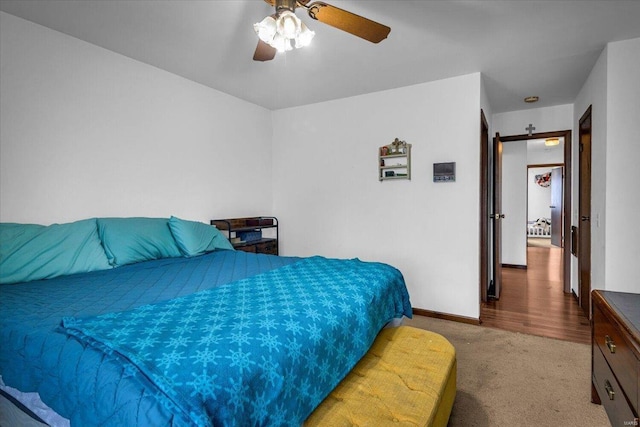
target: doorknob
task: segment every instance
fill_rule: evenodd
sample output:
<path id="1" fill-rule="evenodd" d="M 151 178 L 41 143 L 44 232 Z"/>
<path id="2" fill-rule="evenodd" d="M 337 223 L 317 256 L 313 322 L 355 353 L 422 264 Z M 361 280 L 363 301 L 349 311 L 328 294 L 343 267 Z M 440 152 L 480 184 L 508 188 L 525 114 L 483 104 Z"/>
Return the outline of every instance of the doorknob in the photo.
<path id="1" fill-rule="evenodd" d="M 581 221 L 590 221 L 590 217 L 588 216 L 583 216 L 585 215 L 581 216 Z"/>
<path id="2" fill-rule="evenodd" d="M 490 217 L 492 219 L 501 219 L 505 218 L 505 214 L 491 214 Z"/>

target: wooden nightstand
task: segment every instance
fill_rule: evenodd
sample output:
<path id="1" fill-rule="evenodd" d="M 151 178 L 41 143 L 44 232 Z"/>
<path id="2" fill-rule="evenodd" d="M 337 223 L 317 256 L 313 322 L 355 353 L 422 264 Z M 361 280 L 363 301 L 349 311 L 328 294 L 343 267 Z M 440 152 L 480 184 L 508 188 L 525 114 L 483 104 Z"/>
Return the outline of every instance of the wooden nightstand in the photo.
<path id="1" fill-rule="evenodd" d="M 277 255 L 279 254 L 278 241 L 278 220 L 274 217 L 246 217 L 244 218 L 232 218 L 211 220 L 210 224 L 215 226 L 226 235 L 236 250 L 258 253 Z"/>

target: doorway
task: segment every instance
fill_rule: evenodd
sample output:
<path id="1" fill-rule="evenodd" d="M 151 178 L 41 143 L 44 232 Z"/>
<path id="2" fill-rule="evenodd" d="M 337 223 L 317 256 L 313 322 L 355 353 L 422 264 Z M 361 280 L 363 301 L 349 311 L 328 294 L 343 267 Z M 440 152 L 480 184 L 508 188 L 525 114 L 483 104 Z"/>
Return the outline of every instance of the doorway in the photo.
<path id="1" fill-rule="evenodd" d="M 564 248 L 564 239 L 562 227 L 562 221 L 564 213 L 563 198 L 564 163 L 537 163 L 533 164 L 529 163 L 527 167 L 527 204 L 526 208 L 527 222 L 527 246 L 550 247 Z M 528 141 L 528 153 L 530 144 L 537 149 L 535 145 L 544 146 L 544 142 Z M 549 155 L 551 161 L 558 159 L 558 154 L 562 155 L 561 151 Z M 560 151 L 562 147 L 558 146 L 556 151 Z M 563 144 L 562 140 L 558 145 Z"/>
<path id="2" fill-rule="evenodd" d="M 534 133 L 530 135 L 522 135 L 502 136 L 498 134 L 496 139 L 481 138 L 481 184 L 480 229 L 480 244 L 486 243 L 481 249 L 481 273 L 486 271 L 489 276 L 485 281 L 481 276 L 481 286 L 491 287 L 496 278 L 491 275 L 499 273 L 491 273 L 497 268 L 482 268 L 492 261 L 499 264 L 503 262 L 501 258 L 496 259 L 495 255 L 501 253 L 501 238 L 491 239 L 491 235 L 495 235 L 494 224 L 496 218 L 505 219 L 504 213 L 494 210 L 499 209 L 494 202 L 499 191 L 494 190 L 494 184 L 501 176 L 501 168 L 500 161 L 494 159 L 496 152 L 501 155 L 502 150 L 495 150 L 495 143 L 507 143 L 515 141 L 544 140 L 552 138 L 563 138 L 564 142 L 563 155 L 564 170 L 563 193 L 563 207 L 565 213 L 562 218 L 562 234 L 567 241 L 571 228 L 571 218 L 567 213 L 571 212 L 571 172 L 572 168 L 571 147 L 571 130 L 540 133 Z M 570 293 L 570 258 L 571 254 L 569 250 L 563 252 L 562 263 L 562 275 L 563 289 L 564 293 Z M 486 290 L 481 289 L 481 302 L 485 303 L 488 299 Z M 487 253 L 488 247 L 489 256 L 482 255 Z M 495 299 L 500 299 L 498 294 Z"/>
<path id="3" fill-rule="evenodd" d="M 488 204 L 490 199 L 489 184 L 491 181 L 489 177 L 489 127 L 483 110 L 481 110 L 480 125 L 480 133 L 481 137 L 480 146 L 480 161 L 481 165 L 480 170 L 480 219 L 480 280 L 480 301 L 487 301 L 490 276 L 489 272 L 491 267 L 490 262 L 490 253 L 489 222 L 483 219 L 489 217 L 489 208 Z"/>
<path id="4" fill-rule="evenodd" d="M 590 105 L 579 121 L 579 200 L 578 213 L 580 220 L 578 230 L 578 264 L 579 302 L 582 309 L 587 316 L 590 317 L 591 269 L 591 149 L 592 119 L 591 115 L 592 107 Z"/>
<path id="5" fill-rule="evenodd" d="M 578 317 L 573 310 L 568 308 L 571 304 L 577 306 L 570 289 L 570 274 L 571 250 L 569 250 L 571 231 L 571 165 L 571 130 L 526 135 L 498 136 L 498 140 L 506 144 L 515 141 L 527 141 L 537 139 L 564 138 L 563 158 L 564 176 L 561 196 L 564 208 L 561 217 L 561 228 L 565 249 L 556 254 L 558 273 L 557 281 L 559 292 L 558 299 L 562 300 L 561 304 L 565 309 L 558 318 L 571 318 L 572 326 L 566 326 L 578 330 L 582 337 L 588 336 L 588 320 Z M 491 156 L 494 150 L 493 143 L 490 147 L 481 137 L 481 178 L 489 181 L 487 185 L 488 189 L 481 185 L 481 237 L 480 241 L 485 243 L 492 233 L 494 217 L 504 212 L 492 212 L 493 203 L 492 188 L 494 183 L 490 180 L 497 174 L 490 174 L 491 166 L 497 163 Z M 494 322 L 496 310 L 500 310 L 506 301 L 500 302 L 500 294 L 495 299 L 485 298 L 486 292 L 481 288 L 482 303 L 480 311 L 481 323 L 491 327 Z M 536 320 L 528 316 L 527 309 L 521 306 L 513 308 L 508 315 L 512 316 L 506 323 L 519 324 L 526 326 L 521 332 L 529 332 L 535 321 L 539 326 L 545 323 L 544 315 Z M 505 272 L 504 276 L 507 281 L 503 285 L 510 283 L 519 283 L 527 280 L 527 269 L 509 269 Z M 481 254 L 485 253 L 484 247 L 488 248 L 489 255 L 481 255 L 481 262 L 486 265 L 495 253 L 500 251 L 499 246 L 501 241 L 484 245 Z M 481 280 L 481 286 L 489 286 L 496 279 L 490 276 L 488 280 Z M 562 325 L 549 325 L 550 330 Z M 480 271 L 489 271 L 489 276 L 495 268 L 484 270 Z M 505 209 L 504 213 L 508 218 L 509 214 Z M 545 258 L 545 263 L 552 262 Z M 485 229 L 484 223 L 489 224 Z M 512 315 L 519 318 L 517 321 Z M 519 317 L 524 314 L 524 318 Z"/>

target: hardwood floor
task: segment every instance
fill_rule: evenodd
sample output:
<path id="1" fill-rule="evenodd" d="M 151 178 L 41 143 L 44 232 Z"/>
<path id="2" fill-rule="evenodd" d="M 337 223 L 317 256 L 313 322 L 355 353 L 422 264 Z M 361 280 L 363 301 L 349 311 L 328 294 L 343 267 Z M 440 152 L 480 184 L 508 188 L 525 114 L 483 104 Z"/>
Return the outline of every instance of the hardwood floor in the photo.
<path id="1" fill-rule="evenodd" d="M 589 321 L 580 308 L 576 299 L 572 294 L 565 294 L 563 291 L 561 263 L 563 250 L 559 248 L 527 247 L 528 269 L 504 268 L 500 300 L 482 304 L 481 311 L 482 325 L 512 331 L 581 343 L 591 344 L 591 331 Z"/>

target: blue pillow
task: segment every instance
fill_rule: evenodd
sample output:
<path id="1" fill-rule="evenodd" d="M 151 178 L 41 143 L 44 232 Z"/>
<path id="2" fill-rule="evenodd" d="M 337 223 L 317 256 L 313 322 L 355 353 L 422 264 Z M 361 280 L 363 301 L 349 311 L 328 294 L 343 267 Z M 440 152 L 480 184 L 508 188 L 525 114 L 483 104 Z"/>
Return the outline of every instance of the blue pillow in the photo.
<path id="1" fill-rule="evenodd" d="M 181 254 L 172 235 L 166 218 L 133 218 L 97 218 L 98 232 L 110 264 L 114 266 L 118 266 L 150 260 L 165 258 L 180 257 Z"/>
<path id="2" fill-rule="evenodd" d="M 0 283 L 6 284 L 51 278 L 63 275 L 100 270 L 111 268 L 99 238 L 95 219 L 89 219 L 65 224 L 55 224 L 47 226 L 32 224 L 0 223 Z"/>
<path id="3" fill-rule="evenodd" d="M 234 248 L 225 236 L 214 226 L 205 224 L 200 222 L 188 221 L 172 216 L 169 221 L 169 226 L 175 240 L 180 250 L 186 257 L 190 257 L 199 255 L 219 249 L 228 250 L 234 250 Z"/>

